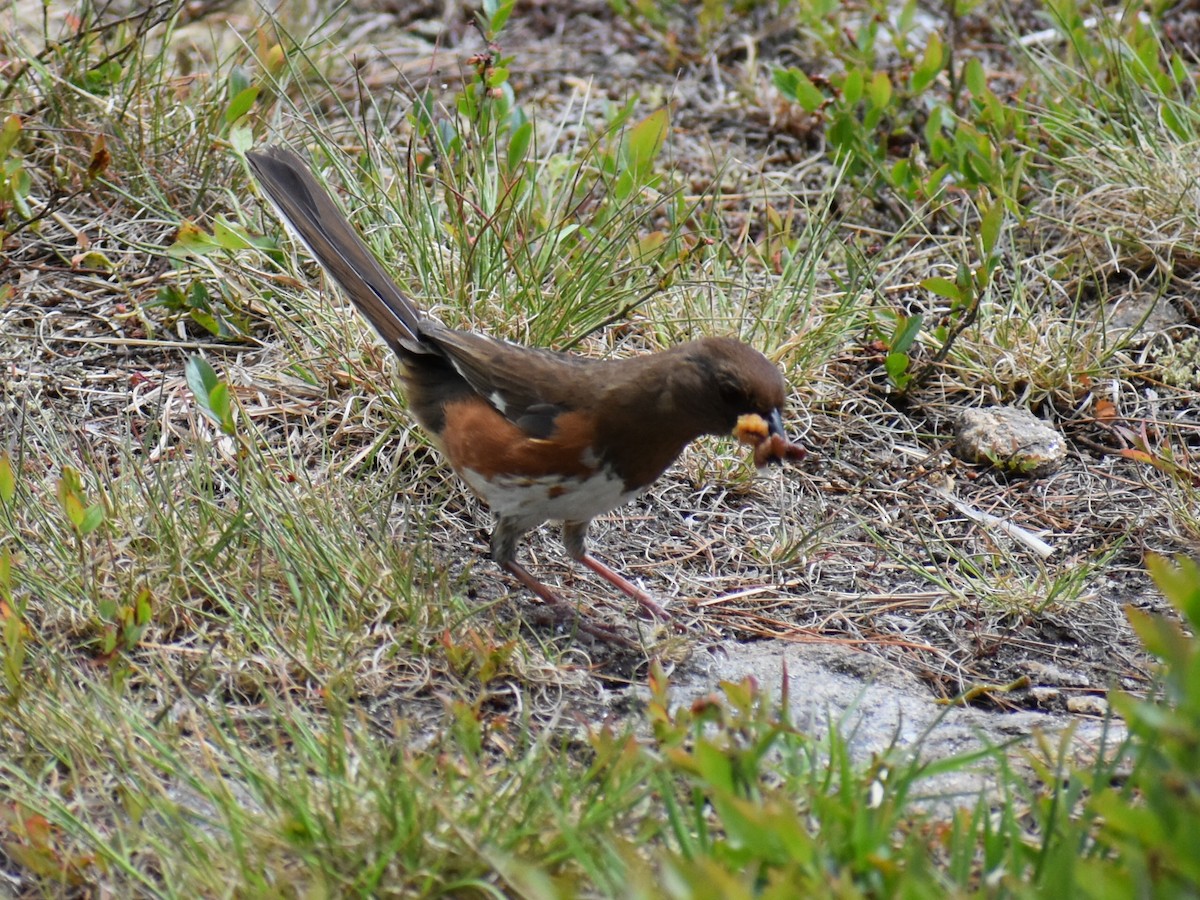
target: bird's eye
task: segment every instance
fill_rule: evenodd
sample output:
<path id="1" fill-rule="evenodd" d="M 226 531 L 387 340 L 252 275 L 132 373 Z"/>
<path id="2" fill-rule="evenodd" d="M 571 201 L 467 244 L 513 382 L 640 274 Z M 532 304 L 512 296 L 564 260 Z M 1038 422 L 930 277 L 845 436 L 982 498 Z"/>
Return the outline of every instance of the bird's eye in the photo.
<path id="1" fill-rule="evenodd" d="M 723 402 L 734 408 L 744 411 L 748 409 L 750 405 L 744 388 L 738 381 L 727 378 L 720 378 L 717 384 L 718 394 Z"/>

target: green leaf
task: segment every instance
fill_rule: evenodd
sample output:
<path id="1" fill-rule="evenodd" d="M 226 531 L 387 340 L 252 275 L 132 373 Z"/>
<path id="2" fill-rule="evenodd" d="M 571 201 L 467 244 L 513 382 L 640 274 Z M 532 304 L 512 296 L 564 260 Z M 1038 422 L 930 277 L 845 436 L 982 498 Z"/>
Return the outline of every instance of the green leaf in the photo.
<path id="1" fill-rule="evenodd" d="M 628 198 L 633 191 L 634 187 L 634 180 L 631 171 L 627 169 L 620 173 L 613 187 L 613 195 L 619 201 L 623 201 Z"/>
<path id="2" fill-rule="evenodd" d="M 826 129 L 826 134 L 830 144 L 841 154 L 848 154 L 855 159 L 866 154 L 861 150 L 857 139 L 861 130 L 856 120 L 852 115 L 842 112 L 835 116 Z"/>
<path id="3" fill-rule="evenodd" d="M 91 249 L 73 259 L 74 267 L 78 272 L 87 270 L 112 273 L 116 271 L 117 265 L 99 250 Z"/>
<path id="4" fill-rule="evenodd" d="M 198 402 L 208 404 L 208 399 L 212 389 L 220 383 L 219 378 L 209 363 L 203 358 L 197 355 L 192 355 L 185 366 L 185 378 Z"/>
<path id="5" fill-rule="evenodd" d="M 15 496 L 16 480 L 10 454 L 6 452 L 0 455 L 0 500 L 7 505 L 12 502 Z"/>
<path id="6" fill-rule="evenodd" d="M 57 487 L 57 495 L 63 510 L 74 530 L 81 535 L 95 529 L 100 522 L 95 522 L 85 531 L 84 529 L 95 516 L 96 506 L 86 508 L 82 482 L 78 471 L 70 466 L 64 466 Z M 100 517 L 103 518 L 103 512 L 100 508 Z"/>
<path id="7" fill-rule="evenodd" d="M 891 349 L 896 352 L 905 353 L 910 349 L 919 333 L 923 324 L 924 317 L 921 313 L 907 317 L 902 317 L 898 323 L 897 331 L 891 343 Z"/>
<path id="8" fill-rule="evenodd" d="M 150 621 L 151 615 L 151 594 L 148 588 L 143 587 L 139 592 L 135 602 L 135 622 L 139 625 L 145 625 Z"/>
<path id="9" fill-rule="evenodd" d="M 1188 638 L 1177 624 L 1159 615 L 1153 615 L 1131 607 L 1125 611 L 1131 626 L 1148 652 L 1167 663 L 1178 662 L 1186 657 L 1188 646 Z"/>
<path id="10" fill-rule="evenodd" d="M 926 144 L 932 146 L 936 141 L 942 137 L 942 123 L 946 108 L 940 105 L 935 105 L 930 111 L 929 115 L 924 128 L 924 135 Z"/>
<path id="11" fill-rule="evenodd" d="M 696 745 L 692 757 L 696 772 L 710 788 L 714 788 L 719 791 L 732 793 L 735 788 L 732 764 L 728 754 L 708 740 L 699 740 Z"/>
<path id="12" fill-rule="evenodd" d="M 826 101 L 825 95 L 817 88 L 803 71 L 795 68 L 775 68 L 772 75 L 774 84 L 784 97 L 799 104 L 806 112 L 813 113 L 820 109 Z"/>
<path id="13" fill-rule="evenodd" d="M 438 137 L 437 144 L 446 154 L 458 153 L 462 145 L 462 140 L 452 121 L 447 118 L 438 121 L 436 127 Z"/>
<path id="14" fill-rule="evenodd" d="M 505 0 L 501 2 L 497 0 L 484 0 L 483 5 L 484 16 L 487 21 L 489 38 L 494 38 L 499 31 L 504 27 L 512 11 L 514 4 L 514 0 Z"/>
<path id="15" fill-rule="evenodd" d="M 218 216 L 213 222 L 213 236 L 217 244 L 225 249 L 234 250 L 249 249 L 254 246 L 240 230 L 231 224 L 222 216 Z"/>
<path id="16" fill-rule="evenodd" d="M 1148 557 L 1147 565 L 1153 579 L 1166 598 L 1180 611 L 1193 627 L 1200 626 L 1200 561 L 1181 557 L 1176 566 L 1166 559 L 1157 555 Z"/>
<path id="17" fill-rule="evenodd" d="M 8 116 L 4 121 L 3 126 L 0 130 L 0 159 L 6 157 L 16 142 L 22 130 L 23 122 L 22 117 L 14 113 Z"/>
<path id="18" fill-rule="evenodd" d="M 510 138 L 507 150 L 507 161 L 509 172 L 515 171 L 524 160 L 533 134 L 533 126 L 531 122 L 525 121 L 514 130 Z"/>
<path id="19" fill-rule="evenodd" d="M 995 250 L 997 246 L 1001 229 L 1004 219 L 1004 205 L 1002 201 L 996 200 L 985 210 L 980 223 L 980 234 L 983 252 L 989 257 Z"/>
<path id="20" fill-rule="evenodd" d="M 194 308 L 189 311 L 189 317 L 197 324 L 214 336 L 220 336 L 222 332 L 221 324 L 215 315 L 203 309 Z"/>
<path id="21" fill-rule="evenodd" d="M 10 199 L 20 215 L 27 218 L 31 216 L 32 212 L 27 201 L 31 188 L 31 177 L 22 165 L 9 176 L 10 190 Z"/>
<path id="22" fill-rule="evenodd" d="M 106 62 L 97 64 L 83 74 L 82 83 L 89 90 L 102 94 L 107 94 L 110 88 L 121 80 L 123 76 L 123 70 L 120 63 L 115 59 L 111 59 Z"/>
<path id="23" fill-rule="evenodd" d="M 431 90 L 426 90 L 416 98 L 411 107 L 409 115 L 417 130 L 419 136 L 424 137 L 435 125 L 435 96 Z"/>
<path id="24" fill-rule="evenodd" d="M 871 106 L 878 110 L 884 110 L 888 105 L 892 95 L 892 84 L 886 72 L 881 71 L 876 73 L 872 80 L 869 91 L 869 97 Z"/>
<path id="25" fill-rule="evenodd" d="M 72 492 L 67 491 L 60 494 L 60 499 L 65 513 L 69 521 L 76 531 L 79 531 L 83 523 L 85 516 L 85 511 L 81 500 L 77 494 Z"/>
<path id="26" fill-rule="evenodd" d="M 211 312 L 212 308 L 211 297 L 206 286 L 201 281 L 197 281 L 192 284 L 187 296 L 188 309 L 200 309 Z"/>
<path id="27" fill-rule="evenodd" d="M 910 361 L 907 354 L 898 352 L 890 353 L 885 357 L 884 366 L 889 378 L 899 389 L 903 390 L 911 380 L 912 376 L 907 373 Z"/>
<path id="28" fill-rule="evenodd" d="M 168 254 L 175 257 L 184 256 L 191 253 L 201 256 L 208 255 L 218 248 L 217 242 L 200 227 L 189 221 L 185 221 L 180 224 L 175 240 L 168 248 Z"/>
<path id="29" fill-rule="evenodd" d="M 104 519 L 104 511 L 101 504 L 93 504 L 84 511 L 82 518 L 77 527 L 80 535 L 86 536 L 97 529 Z"/>
<path id="30" fill-rule="evenodd" d="M 203 414 L 215 423 L 224 434 L 232 436 L 236 431 L 233 419 L 232 397 L 228 385 L 220 380 L 210 365 L 201 357 L 192 355 L 185 368 L 185 378 Z"/>
<path id="31" fill-rule="evenodd" d="M 801 72 L 794 68 L 773 68 L 772 73 L 772 81 L 777 90 L 790 100 L 796 101 L 796 88 Z"/>
<path id="32" fill-rule="evenodd" d="M 644 184 L 652 170 L 655 161 L 662 149 L 669 127 L 669 111 L 664 107 L 650 114 L 634 125 L 628 133 L 626 145 L 627 151 L 627 166 L 639 184 Z"/>
<path id="33" fill-rule="evenodd" d="M 63 467 L 61 477 L 70 490 L 75 493 L 82 493 L 83 489 L 82 479 L 80 473 L 72 466 L 67 465 Z"/>
<path id="34" fill-rule="evenodd" d="M 1180 117 L 1171 103 L 1162 103 L 1159 107 L 1159 113 L 1163 123 L 1174 135 L 1182 140 L 1189 141 L 1193 138 L 1190 123 L 1190 118 L 1186 121 Z"/>
<path id="35" fill-rule="evenodd" d="M 509 0 L 509 2 L 503 4 L 492 18 L 491 27 L 491 31 L 493 37 L 501 31 L 510 16 L 514 6 L 513 0 Z"/>
<path id="36" fill-rule="evenodd" d="M 218 423 L 226 433 L 232 433 L 232 410 L 231 399 L 228 384 L 220 383 L 213 387 L 209 395 L 210 409 Z"/>
<path id="37" fill-rule="evenodd" d="M 931 277 L 920 282 L 921 287 L 936 295 L 952 301 L 961 301 L 963 296 L 962 290 L 955 281 L 942 277 Z"/>
<path id="38" fill-rule="evenodd" d="M 238 66 L 234 66 L 231 71 L 227 82 L 228 88 L 228 96 L 234 97 L 243 93 L 250 87 L 251 83 L 250 77 L 245 68 Z"/>
<path id="39" fill-rule="evenodd" d="M 226 108 L 224 116 L 226 124 L 232 125 L 246 114 L 253 106 L 259 93 L 260 88 L 256 85 L 245 88 L 233 96 Z"/>
<path id="40" fill-rule="evenodd" d="M 848 108 L 856 105 L 862 97 L 865 82 L 862 70 L 858 69 L 852 69 L 846 75 L 843 81 L 842 90 L 844 103 Z"/>
<path id="41" fill-rule="evenodd" d="M 25 657 L 25 627 L 21 617 L 15 614 L 5 618 L 3 637 L 6 651 L 4 655 L 4 668 L 7 684 L 11 693 L 16 694 L 21 688 L 21 670 Z"/>
<path id="42" fill-rule="evenodd" d="M 235 125 L 230 129 L 228 137 L 231 147 L 238 153 L 243 155 L 253 147 L 254 143 L 254 138 L 253 129 L 243 122 Z"/>
<path id="43" fill-rule="evenodd" d="M 153 300 L 147 302 L 147 306 L 161 306 L 172 312 L 177 312 L 186 308 L 186 297 L 179 287 L 173 284 L 167 284 L 159 287 Z"/>
<path id="44" fill-rule="evenodd" d="M 6 546 L 0 549 L 0 600 L 11 601 L 12 597 L 12 569 L 11 552 Z"/>
<path id="45" fill-rule="evenodd" d="M 990 93 L 982 64 L 977 57 L 972 57 L 968 62 L 964 70 L 963 79 L 967 87 L 975 98 L 981 99 Z"/>
<path id="46" fill-rule="evenodd" d="M 943 163 L 930 173 L 925 180 L 924 189 L 926 196 L 931 199 L 939 197 L 945 192 L 945 182 L 950 171 L 950 165 L 947 163 Z"/>
<path id="47" fill-rule="evenodd" d="M 1154 810 L 1131 805 L 1126 798 L 1112 790 L 1104 790 L 1092 799 L 1090 806 L 1102 818 L 1106 830 L 1132 838 L 1144 843 L 1148 846 L 1163 847 L 1171 845 L 1164 830 L 1164 823 L 1156 814 Z"/>

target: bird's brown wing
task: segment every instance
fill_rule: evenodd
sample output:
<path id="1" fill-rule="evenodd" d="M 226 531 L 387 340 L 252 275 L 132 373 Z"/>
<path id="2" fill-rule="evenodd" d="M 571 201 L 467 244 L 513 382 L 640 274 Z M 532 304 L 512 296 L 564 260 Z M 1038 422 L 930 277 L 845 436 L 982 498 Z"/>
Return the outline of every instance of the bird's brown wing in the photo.
<path id="1" fill-rule="evenodd" d="M 596 396 L 597 381 L 605 378 L 607 367 L 603 362 L 510 343 L 482 335 L 445 328 L 430 327 L 426 334 L 428 340 L 440 348 L 460 375 L 474 391 L 509 420 L 533 437 L 549 437 L 554 431 L 556 418 L 564 413 L 578 410 Z"/>

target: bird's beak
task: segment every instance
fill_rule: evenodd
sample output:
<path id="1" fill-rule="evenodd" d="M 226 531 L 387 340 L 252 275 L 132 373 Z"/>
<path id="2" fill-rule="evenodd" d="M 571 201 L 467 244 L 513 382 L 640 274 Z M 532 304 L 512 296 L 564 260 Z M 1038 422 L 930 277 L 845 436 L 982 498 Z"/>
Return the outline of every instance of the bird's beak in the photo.
<path id="1" fill-rule="evenodd" d="M 770 435 L 777 435 L 786 439 L 786 435 L 784 429 L 780 409 L 774 409 L 770 414 L 768 418 L 768 427 Z"/>
<path id="2" fill-rule="evenodd" d="M 757 413 L 740 416 L 732 434 L 741 442 L 752 446 L 755 465 L 761 468 L 770 463 L 781 464 L 786 460 L 798 461 L 806 455 L 804 448 L 789 441 L 784 430 L 780 411 L 776 408 L 765 418 Z"/>

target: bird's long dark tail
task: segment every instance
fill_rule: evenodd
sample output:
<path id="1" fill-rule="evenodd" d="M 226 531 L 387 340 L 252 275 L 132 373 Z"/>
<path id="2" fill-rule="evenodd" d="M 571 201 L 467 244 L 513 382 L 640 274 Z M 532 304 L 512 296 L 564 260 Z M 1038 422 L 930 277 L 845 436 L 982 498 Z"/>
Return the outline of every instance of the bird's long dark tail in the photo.
<path id="1" fill-rule="evenodd" d="M 316 258 L 390 346 L 416 353 L 431 352 L 421 339 L 421 313 L 408 297 L 401 292 L 329 194 L 319 183 L 298 155 L 282 147 L 268 147 L 245 154 L 256 179 L 271 202 Z"/>

